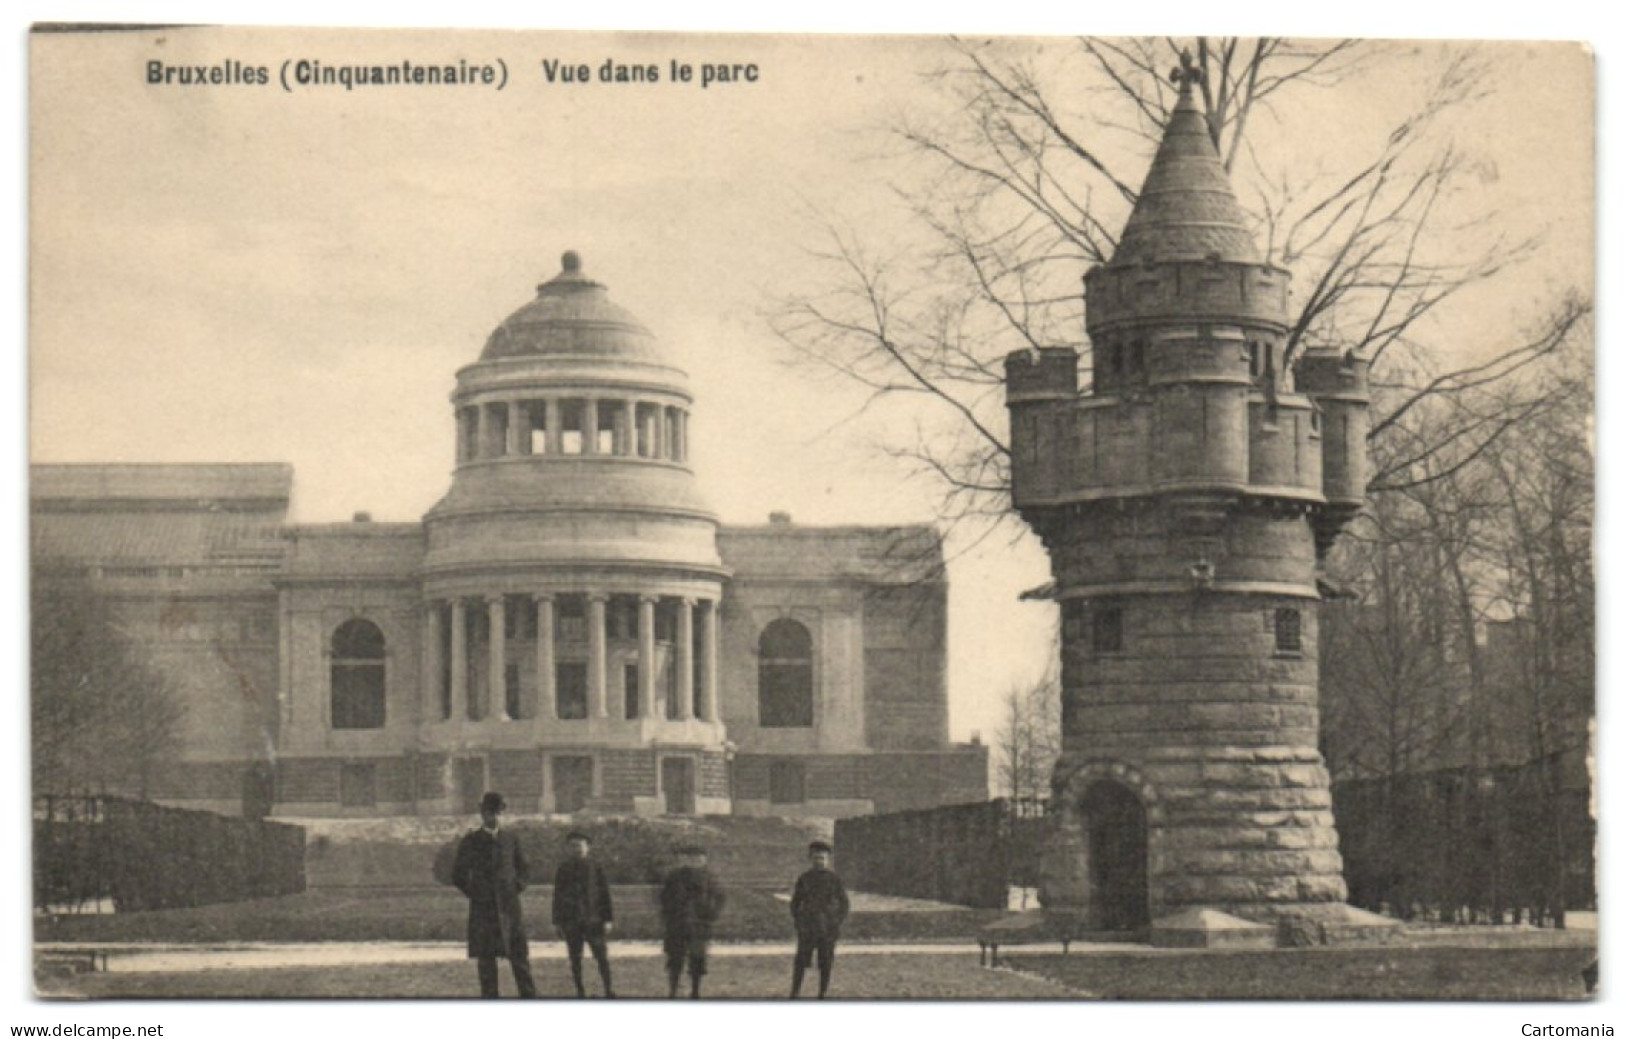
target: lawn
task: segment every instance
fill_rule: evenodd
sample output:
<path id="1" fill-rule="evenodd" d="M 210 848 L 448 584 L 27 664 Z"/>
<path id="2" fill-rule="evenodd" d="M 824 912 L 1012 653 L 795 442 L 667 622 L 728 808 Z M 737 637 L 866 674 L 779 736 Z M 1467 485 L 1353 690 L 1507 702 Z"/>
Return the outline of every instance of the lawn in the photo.
<path id="1" fill-rule="evenodd" d="M 113 942 L 348 941 L 461 941 L 465 935 L 467 902 L 452 888 L 324 888 L 297 895 L 191 908 L 124 914 L 65 916 L 36 919 L 35 941 Z M 949 907 L 877 912 L 861 911 L 861 899 L 844 932 L 851 939 L 972 939 L 980 925 L 1002 915 L 997 911 Z M 716 934 L 723 941 L 786 941 L 794 938 L 787 902 L 766 891 L 739 887 L 728 891 L 728 902 Z M 658 939 L 660 932 L 654 888 L 639 886 L 614 887 L 618 935 L 630 939 Z M 543 886 L 526 891 L 524 903 L 531 934 L 547 932 L 552 888 Z"/>

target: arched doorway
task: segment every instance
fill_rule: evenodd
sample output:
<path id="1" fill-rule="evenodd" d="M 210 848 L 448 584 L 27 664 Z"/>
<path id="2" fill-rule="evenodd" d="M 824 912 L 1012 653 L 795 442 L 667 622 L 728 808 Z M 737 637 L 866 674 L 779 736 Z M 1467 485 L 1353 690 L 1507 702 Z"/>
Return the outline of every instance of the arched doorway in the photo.
<path id="1" fill-rule="evenodd" d="M 1105 930 L 1137 930 L 1149 926 L 1147 867 L 1147 825 L 1145 809 L 1137 796 L 1122 784 L 1105 779 L 1092 783 L 1079 804 L 1087 842 L 1091 924 Z"/>

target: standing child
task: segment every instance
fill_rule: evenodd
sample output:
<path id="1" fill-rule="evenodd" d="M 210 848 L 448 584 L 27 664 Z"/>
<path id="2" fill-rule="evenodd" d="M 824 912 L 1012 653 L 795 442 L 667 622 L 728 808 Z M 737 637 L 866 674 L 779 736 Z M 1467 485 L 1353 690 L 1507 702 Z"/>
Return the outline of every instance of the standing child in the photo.
<path id="1" fill-rule="evenodd" d="M 607 937 L 613 929 L 613 910 L 610 889 L 602 867 L 589 858 L 591 841 L 585 833 L 573 830 L 566 838 L 566 857 L 556 871 L 552 912 L 552 922 L 566 945 L 576 997 L 585 998 L 583 978 L 583 945 L 590 948 L 602 982 L 605 998 L 615 998 L 607 947 Z"/>
<path id="2" fill-rule="evenodd" d="M 791 913 L 795 923 L 798 939 L 794 963 L 790 998 L 799 996 L 805 972 L 816 954 L 819 974 L 818 998 L 825 998 L 830 983 L 835 949 L 841 926 L 849 912 L 850 904 L 841 879 L 832 869 L 833 849 L 825 841 L 814 841 L 809 846 L 810 868 L 798 878 L 791 901 Z"/>
<path id="3" fill-rule="evenodd" d="M 703 847 L 685 846 L 677 850 L 679 866 L 667 876 L 659 896 L 664 933 L 664 946 L 670 998 L 676 998 L 680 978 L 686 963 L 690 978 L 692 999 L 700 999 L 702 979 L 707 971 L 706 957 L 713 924 L 721 912 L 724 901 L 723 891 L 707 869 L 707 853 Z"/>

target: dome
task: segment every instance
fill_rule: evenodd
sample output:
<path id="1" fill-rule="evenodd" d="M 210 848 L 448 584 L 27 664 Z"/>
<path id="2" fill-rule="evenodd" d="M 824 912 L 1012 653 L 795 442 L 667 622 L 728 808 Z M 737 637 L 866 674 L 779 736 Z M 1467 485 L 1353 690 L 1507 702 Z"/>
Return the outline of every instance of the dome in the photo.
<path id="1" fill-rule="evenodd" d="M 543 355 L 623 359 L 659 363 L 664 362 L 655 337 L 633 314 L 608 299 L 607 287 L 583 274 L 580 256 L 573 251 L 563 254 L 561 273 L 538 287 L 536 298 L 509 316 L 490 336 L 481 355 L 482 361 Z"/>

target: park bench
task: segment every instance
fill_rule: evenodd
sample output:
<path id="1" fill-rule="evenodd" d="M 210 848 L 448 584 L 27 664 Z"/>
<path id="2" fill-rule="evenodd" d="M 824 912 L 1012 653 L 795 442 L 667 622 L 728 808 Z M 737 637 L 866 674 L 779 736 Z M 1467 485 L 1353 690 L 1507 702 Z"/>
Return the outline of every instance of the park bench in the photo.
<path id="1" fill-rule="evenodd" d="M 108 952 L 104 949 L 93 947 L 69 946 L 51 946 L 37 950 L 36 961 L 43 967 L 68 974 L 107 972 L 108 968 Z"/>
<path id="2" fill-rule="evenodd" d="M 978 931 L 977 940 L 980 950 L 979 963 L 984 966 L 998 966 L 998 954 L 1000 946 L 1009 946 L 1060 943 L 1063 955 L 1068 954 L 1070 945 L 1078 936 L 1077 921 L 1072 914 L 1037 911 L 1014 913 L 984 926 Z"/>

